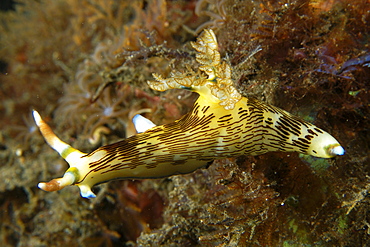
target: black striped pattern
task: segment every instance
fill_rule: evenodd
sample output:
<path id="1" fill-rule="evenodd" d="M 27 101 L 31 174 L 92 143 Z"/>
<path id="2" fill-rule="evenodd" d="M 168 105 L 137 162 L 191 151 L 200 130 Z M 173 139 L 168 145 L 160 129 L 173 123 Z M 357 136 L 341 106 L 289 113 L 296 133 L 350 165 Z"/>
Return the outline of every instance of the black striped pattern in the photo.
<path id="1" fill-rule="evenodd" d="M 263 103 L 254 99 L 241 98 L 233 110 L 226 110 L 221 107 L 199 106 L 200 99 L 196 102 L 192 111 L 174 123 L 155 127 L 143 133 L 138 134 L 122 141 L 102 147 L 83 157 L 93 160 L 89 165 L 89 172 L 79 183 L 90 178 L 93 184 L 119 178 L 152 178 L 163 177 L 181 173 L 189 173 L 215 159 L 245 155 L 257 155 L 272 151 L 295 151 L 306 153 L 311 143 L 312 139 L 321 134 L 321 130 L 310 124 L 301 120 L 278 108 Z"/>

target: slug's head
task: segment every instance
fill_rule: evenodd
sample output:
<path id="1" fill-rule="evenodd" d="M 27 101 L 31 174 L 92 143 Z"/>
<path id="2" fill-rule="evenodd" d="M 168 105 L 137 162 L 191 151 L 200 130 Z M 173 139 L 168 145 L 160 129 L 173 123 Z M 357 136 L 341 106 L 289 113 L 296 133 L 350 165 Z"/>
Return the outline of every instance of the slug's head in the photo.
<path id="1" fill-rule="evenodd" d="M 65 173 L 63 177 L 54 179 L 48 182 L 42 182 L 38 184 L 39 188 L 46 191 L 57 191 L 62 189 L 67 186 L 75 184 L 79 186 L 82 197 L 89 198 L 95 197 L 94 193 L 91 190 L 91 185 L 84 183 L 79 183 L 79 181 L 84 175 L 88 173 L 88 160 L 83 158 L 85 154 L 76 149 L 72 147 L 68 144 L 60 140 L 42 118 L 38 112 L 34 110 L 33 112 L 33 116 L 36 124 L 39 128 L 47 143 L 55 150 L 60 154 L 60 156 L 66 160 L 70 167 Z"/>

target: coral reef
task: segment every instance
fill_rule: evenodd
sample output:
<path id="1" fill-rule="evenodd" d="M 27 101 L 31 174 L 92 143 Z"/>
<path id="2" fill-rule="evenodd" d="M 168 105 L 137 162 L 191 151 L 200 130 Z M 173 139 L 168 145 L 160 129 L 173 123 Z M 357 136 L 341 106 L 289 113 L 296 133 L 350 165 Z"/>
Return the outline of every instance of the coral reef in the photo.
<path id="1" fill-rule="evenodd" d="M 367 0 L 273 0 L 239 1 L 231 0 L 169 1 L 59 0 L 47 2 L 18 0 L 9 10 L 0 12 L 0 58 L 1 62 L 0 113 L 0 177 L 0 238 L 3 246 L 50 246 L 67 244 L 71 246 L 140 246 L 158 245 L 169 246 L 288 246 L 307 245 L 330 246 L 369 246 L 369 212 L 369 115 L 369 39 L 370 7 Z M 204 27 L 213 27 L 218 38 L 221 56 L 229 58 L 234 80 L 241 94 L 255 97 L 278 106 L 314 123 L 337 137 L 348 153 L 339 159 L 324 161 L 292 154 L 274 153 L 265 155 L 216 161 L 210 167 L 191 174 L 156 180 L 130 181 L 116 181 L 99 187 L 96 199 L 92 202 L 81 199 L 74 188 L 67 188 L 58 194 L 41 192 L 36 188 L 37 182 L 62 173 L 66 167 L 33 129 L 32 123 L 24 123 L 32 108 L 39 110 L 49 123 L 70 143 L 83 150 L 90 151 L 101 143 L 105 144 L 127 137 L 131 113 L 143 109 L 151 109 L 145 114 L 157 124 L 171 122 L 190 110 L 195 95 L 175 90 L 163 93 L 152 92 L 146 84 L 153 72 L 167 76 L 174 66 L 178 70 L 197 69 L 190 43 Z M 88 142 L 94 134 L 98 135 L 98 141 Z"/>

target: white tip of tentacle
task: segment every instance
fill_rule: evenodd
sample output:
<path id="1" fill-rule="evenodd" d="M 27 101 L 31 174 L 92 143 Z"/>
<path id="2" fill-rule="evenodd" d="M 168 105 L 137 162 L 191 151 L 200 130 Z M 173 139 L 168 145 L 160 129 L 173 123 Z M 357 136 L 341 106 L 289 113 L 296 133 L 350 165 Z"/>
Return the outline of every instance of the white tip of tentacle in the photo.
<path id="1" fill-rule="evenodd" d="M 141 133 L 144 132 L 149 129 L 156 126 L 153 122 L 146 118 L 138 114 L 132 118 L 132 121 L 134 125 L 137 132 L 137 133 Z"/>
<path id="2" fill-rule="evenodd" d="M 340 155 L 344 155 L 345 153 L 345 151 L 343 147 L 339 145 L 331 147 L 328 150 L 329 154 L 333 156 Z"/>
<path id="3" fill-rule="evenodd" d="M 38 183 L 38 188 L 43 190 L 46 191 L 47 191 L 47 184 L 45 182 L 42 182 Z"/>
<path id="4" fill-rule="evenodd" d="M 82 197 L 87 198 L 89 199 L 94 198 L 97 196 L 92 192 L 90 187 L 86 185 L 78 185 L 80 189 L 80 193 Z"/>
<path id="5" fill-rule="evenodd" d="M 35 110 L 32 111 L 33 117 L 37 126 L 39 126 L 41 124 L 42 120 L 40 114 Z"/>

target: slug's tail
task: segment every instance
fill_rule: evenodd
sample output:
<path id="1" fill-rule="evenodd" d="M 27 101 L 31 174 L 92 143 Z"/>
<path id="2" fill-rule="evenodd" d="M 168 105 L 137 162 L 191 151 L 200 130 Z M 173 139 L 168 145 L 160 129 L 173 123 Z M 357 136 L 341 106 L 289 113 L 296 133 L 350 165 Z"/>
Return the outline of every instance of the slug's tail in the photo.
<path id="1" fill-rule="evenodd" d="M 47 143 L 55 150 L 59 153 L 61 157 L 65 159 L 70 166 L 70 167 L 65 173 L 63 177 L 61 178 L 54 179 L 48 182 L 42 182 L 38 184 L 39 188 L 46 191 L 55 191 L 60 190 L 66 186 L 74 184 L 79 180 L 80 176 L 80 172 L 78 167 L 78 163 L 85 154 L 67 144 L 59 139 L 44 120 L 42 119 L 40 115 L 37 111 L 33 110 L 33 115 L 35 122 Z M 81 191 L 81 196 L 90 198 L 95 196 L 91 191 L 89 187 L 79 186 Z"/>
<path id="2" fill-rule="evenodd" d="M 341 144 L 336 144 L 338 145 L 333 145 L 328 148 L 328 153 L 334 157 L 335 156 L 340 155 L 344 155 L 345 153 L 345 151 L 343 147 L 341 146 L 339 145 Z"/>

